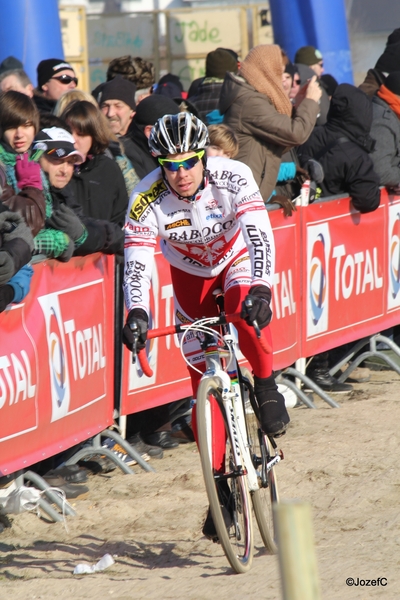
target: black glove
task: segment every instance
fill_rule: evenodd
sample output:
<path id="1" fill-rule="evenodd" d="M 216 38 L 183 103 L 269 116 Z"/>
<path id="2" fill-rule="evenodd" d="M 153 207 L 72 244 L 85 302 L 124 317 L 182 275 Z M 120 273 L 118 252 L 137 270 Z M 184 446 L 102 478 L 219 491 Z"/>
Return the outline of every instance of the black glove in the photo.
<path id="1" fill-rule="evenodd" d="M 134 339 L 134 335 L 131 328 L 131 325 L 136 324 L 140 333 L 137 341 L 136 350 L 139 351 L 145 348 L 148 328 L 148 316 L 144 310 L 140 308 L 133 308 L 128 314 L 127 320 L 122 333 L 122 340 L 125 346 L 131 351 L 133 350 Z"/>
<path id="2" fill-rule="evenodd" d="M 85 230 L 85 226 L 74 212 L 74 211 L 64 204 L 63 203 L 58 210 L 54 211 L 50 218 L 46 219 L 46 225 L 48 227 L 62 231 L 68 235 L 73 241 L 79 240 L 82 236 Z"/>
<path id="3" fill-rule="evenodd" d="M 291 216 L 293 212 L 297 210 L 296 207 L 289 198 L 283 195 L 275 195 L 271 197 L 270 202 L 271 204 L 276 203 L 280 205 L 283 209 L 285 217 L 286 216 Z"/>
<path id="4" fill-rule="evenodd" d="M 16 239 L 22 239 L 27 243 L 32 253 L 34 247 L 33 237 L 30 229 L 21 215 L 15 212 L 9 211 L 4 211 L 0 213 L 0 231 L 2 236 L 3 244 Z"/>
<path id="5" fill-rule="evenodd" d="M 257 285 L 250 288 L 249 292 L 242 304 L 242 308 L 240 316 L 245 320 L 248 325 L 252 325 L 254 320 L 256 321 L 260 329 L 264 328 L 270 323 L 272 316 L 272 312 L 270 307 L 271 297 L 271 292 L 270 288 L 264 285 Z M 247 299 L 251 299 L 253 305 L 251 309 L 248 309 L 245 304 Z"/>
<path id="6" fill-rule="evenodd" d="M 13 301 L 15 293 L 13 287 L 9 285 L 5 285 L 1 287 L 0 288 L 0 312 L 3 312 L 7 306 L 9 304 Z"/>
<path id="7" fill-rule="evenodd" d="M 5 251 L 0 251 L 0 286 L 4 285 L 12 278 L 16 271 L 15 265 L 13 259 L 9 253 Z"/>

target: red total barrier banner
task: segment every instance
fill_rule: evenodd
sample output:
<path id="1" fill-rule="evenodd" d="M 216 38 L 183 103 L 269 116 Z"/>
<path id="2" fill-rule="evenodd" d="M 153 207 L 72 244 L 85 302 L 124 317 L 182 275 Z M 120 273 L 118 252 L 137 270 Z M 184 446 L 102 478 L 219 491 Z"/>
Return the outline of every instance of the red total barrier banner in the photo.
<path id="1" fill-rule="evenodd" d="M 21 304 L 13 305 L 0 315 L 1 338 L 0 343 L 0 476 L 24 469 L 38 461 L 62 451 L 102 431 L 113 422 L 114 364 L 114 258 L 96 254 L 83 258 L 74 258 L 66 264 L 51 259 L 35 265 L 30 292 Z"/>
<path id="2" fill-rule="evenodd" d="M 300 356 L 300 317 L 301 313 L 300 294 L 301 290 L 300 277 L 300 211 L 294 211 L 291 217 L 285 217 L 282 210 L 269 211 L 269 215 L 274 233 L 276 252 L 276 258 L 274 282 L 272 290 L 272 303 L 273 319 L 271 323 L 271 329 L 273 344 L 273 369 L 278 370 L 284 368 L 295 362 Z"/>
<path id="3" fill-rule="evenodd" d="M 132 365 L 131 354 L 124 346 L 123 355 L 123 370 L 121 392 L 120 414 L 126 415 L 184 398 L 191 394 L 191 387 L 189 374 L 179 348 L 178 335 L 170 335 L 152 340 L 147 343 L 146 350 L 150 366 L 153 371 L 153 376 L 149 378 L 143 373 L 138 362 Z M 155 329 L 172 325 L 175 321 L 174 315 L 173 294 L 169 265 L 159 250 L 155 255 L 154 269 L 152 275 L 151 296 L 151 314 L 149 328 Z"/>
<path id="4" fill-rule="evenodd" d="M 311 205 L 302 210 L 302 279 L 303 283 L 302 332 L 302 356 L 309 356 L 376 333 L 400 322 L 400 272 L 400 198 L 388 197 L 386 190 L 382 190 L 380 207 L 372 213 L 360 214 L 352 208 L 349 197 Z"/>

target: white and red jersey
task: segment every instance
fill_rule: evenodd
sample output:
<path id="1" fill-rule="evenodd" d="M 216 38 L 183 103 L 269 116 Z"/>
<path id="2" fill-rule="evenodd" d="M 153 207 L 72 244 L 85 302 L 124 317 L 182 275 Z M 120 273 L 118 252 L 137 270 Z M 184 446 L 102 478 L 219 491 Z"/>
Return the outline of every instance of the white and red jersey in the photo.
<path id="1" fill-rule="evenodd" d="M 264 284 L 272 287 L 275 259 L 274 239 L 268 215 L 260 192 L 249 167 L 240 162 L 221 157 L 209 157 L 207 161 L 208 178 L 203 189 L 198 192 L 193 200 L 180 199 L 169 187 L 162 175 L 161 168 L 157 168 L 142 180 L 132 193 L 128 208 L 125 229 L 125 263 L 124 292 L 127 309 L 142 308 L 149 313 L 149 290 L 157 238 L 161 238 L 161 250 L 168 262 L 177 268 L 197 276 L 208 278 L 218 275 L 242 250 L 248 248 L 251 264 L 252 285 Z"/>

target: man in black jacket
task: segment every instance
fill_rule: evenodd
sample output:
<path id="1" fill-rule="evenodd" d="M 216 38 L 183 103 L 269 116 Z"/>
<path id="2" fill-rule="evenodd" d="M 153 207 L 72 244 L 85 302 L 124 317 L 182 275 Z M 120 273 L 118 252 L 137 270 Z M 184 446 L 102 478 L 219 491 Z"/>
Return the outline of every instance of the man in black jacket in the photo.
<path id="1" fill-rule="evenodd" d="M 374 140 L 369 136 L 372 122 L 372 105 L 366 94 L 359 89 L 349 84 L 341 84 L 336 89 L 332 98 L 326 124 L 315 128 L 306 143 L 299 147 L 297 156 L 303 168 L 311 157 L 321 163 L 325 174 L 324 180 L 320 185 L 323 196 L 335 195 L 343 192 L 350 195 L 354 207 L 362 213 L 370 212 L 378 208 L 380 202 L 379 177 L 375 171 L 369 153 L 373 150 Z"/>
<path id="2" fill-rule="evenodd" d="M 156 158 L 151 155 L 149 151 L 148 140 L 152 128 L 156 121 L 166 114 L 178 114 L 180 111 L 177 103 L 172 99 L 165 96 L 153 94 L 143 99 L 137 106 L 136 113 L 128 130 L 127 134 L 120 138 L 124 146 L 125 152 L 140 179 L 144 178 L 148 174 L 159 166 Z"/>

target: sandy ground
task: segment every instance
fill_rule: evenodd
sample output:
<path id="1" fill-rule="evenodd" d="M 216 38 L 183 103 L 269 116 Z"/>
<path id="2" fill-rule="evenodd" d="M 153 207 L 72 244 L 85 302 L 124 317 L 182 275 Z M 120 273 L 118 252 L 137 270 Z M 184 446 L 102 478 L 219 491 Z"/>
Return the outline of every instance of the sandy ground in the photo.
<path id="1" fill-rule="evenodd" d="M 233 574 L 219 545 L 207 541 L 200 532 L 207 505 L 198 454 L 194 443 L 167 452 L 163 460 L 151 461 L 157 473 L 146 473 L 137 468 L 134 477 L 117 472 L 90 477 L 88 498 L 72 502 L 79 516 L 68 518 L 68 533 L 61 523 L 50 523 L 30 513 L 12 516 L 12 526 L 0 533 L 0 600 L 60 599 L 79 600 L 96 598 L 122 600 L 141 599 L 208 600 L 215 595 L 218 599 L 257 598 L 276 600 L 282 597 L 278 559 L 266 553 L 257 532 L 255 555 L 252 570 L 244 575 Z M 278 470 L 281 497 L 300 498 L 311 503 L 322 598 L 327 600 L 396 599 L 400 597 L 400 521 L 399 517 L 400 483 L 399 448 L 400 400 L 400 377 L 393 372 L 374 372 L 370 383 L 356 385 L 352 396 L 336 396 L 342 407 L 334 410 L 321 401 L 317 401 L 318 410 L 291 408 L 292 426 L 280 444 L 286 455 Z M 112 554 L 116 563 L 104 572 L 80 576 L 72 575 L 74 567 L 80 562 L 95 563 L 106 553 Z M 381 577 L 388 579 L 385 587 L 348 587 L 345 581 L 350 577 L 371 580 Z"/>

